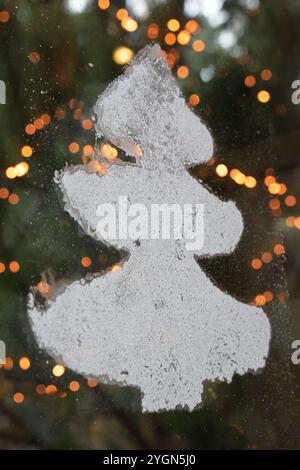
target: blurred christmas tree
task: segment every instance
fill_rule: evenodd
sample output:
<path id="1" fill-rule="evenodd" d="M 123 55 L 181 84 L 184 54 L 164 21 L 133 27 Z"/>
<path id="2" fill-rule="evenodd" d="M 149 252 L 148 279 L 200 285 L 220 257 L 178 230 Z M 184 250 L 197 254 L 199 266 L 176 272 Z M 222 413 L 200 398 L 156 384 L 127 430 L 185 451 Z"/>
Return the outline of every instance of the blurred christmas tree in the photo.
<path id="1" fill-rule="evenodd" d="M 1 223 L 0 268 L 0 338 L 6 342 L 8 359 L 0 374 L 0 447 L 79 448 L 299 448 L 297 430 L 300 420 L 297 386 L 300 377 L 296 367 L 289 366 L 291 338 L 297 338 L 299 322 L 296 314 L 300 296 L 299 283 L 299 170 L 298 161 L 300 108 L 291 103 L 291 83 L 300 77 L 298 56 L 300 8 L 296 0 L 282 2 L 278 0 L 161 1 L 57 0 L 0 0 L 0 79 L 6 83 L 6 104 L 0 106 L 1 143 L 0 205 Z M 63 210 L 63 204 L 53 182 L 54 172 L 67 164 L 89 163 L 95 145 L 92 106 L 100 93 L 137 51 L 152 41 L 159 42 L 190 106 L 205 120 L 215 139 L 215 153 L 209 165 L 195 169 L 196 176 L 221 197 L 235 200 L 245 217 L 246 232 L 236 252 L 226 258 L 198 261 L 220 287 L 243 301 L 263 305 L 272 322 L 273 338 L 270 360 L 262 374 L 235 378 L 232 384 L 207 384 L 205 406 L 193 414 L 182 411 L 153 415 L 142 415 L 138 413 L 139 392 L 89 382 L 56 364 L 38 350 L 26 318 L 26 299 L 29 287 L 35 285 L 41 301 L 54 294 L 64 280 L 80 279 L 89 271 L 100 271 L 119 260 L 119 254 L 93 242 L 77 230 L 77 226 Z M 289 315 L 284 307 L 287 297 L 283 272 L 284 250 L 288 252 L 288 263 L 291 298 Z M 98 149 L 108 160 L 118 150 L 108 144 Z M 279 228 L 286 236 L 284 243 L 276 233 Z"/>

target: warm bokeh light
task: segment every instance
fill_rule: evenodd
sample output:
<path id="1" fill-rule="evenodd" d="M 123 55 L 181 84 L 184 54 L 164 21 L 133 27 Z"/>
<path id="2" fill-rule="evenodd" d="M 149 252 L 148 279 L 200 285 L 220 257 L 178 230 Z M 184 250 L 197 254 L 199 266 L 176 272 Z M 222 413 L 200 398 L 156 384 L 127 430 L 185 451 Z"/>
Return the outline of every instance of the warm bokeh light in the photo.
<path id="1" fill-rule="evenodd" d="M 65 371 L 65 367 L 63 365 L 59 364 L 58 364 L 54 366 L 52 370 L 52 374 L 56 377 L 60 377 L 64 375 Z"/>
<path id="2" fill-rule="evenodd" d="M 31 135 L 32 135 L 36 132 L 36 128 L 34 124 L 28 124 L 27 126 L 26 124 L 25 130 L 26 134 Z"/>
<path id="3" fill-rule="evenodd" d="M 5 264 L 1 262 L 0 263 L 0 274 L 4 273 L 6 269 Z"/>
<path id="4" fill-rule="evenodd" d="M 219 177 L 224 177 L 228 175 L 228 169 L 226 165 L 224 164 L 218 164 L 216 168 L 216 172 Z"/>
<path id="5" fill-rule="evenodd" d="M 93 155 L 94 151 L 94 149 L 92 145 L 85 145 L 83 148 L 83 155 L 89 157 Z"/>
<path id="6" fill-rule="evenodd" d="M 271 184 L 276 182 L 276 180 L 274 176 L 270 175 L 269 175 L 265 177 L 264 182 L 264 183 L 267 187 L 271 185 Z"/>
<path id="7" fill-rule="evenodd" d="M 159 33 L 159 28 L 158 24 L 154 23 L 153 23 L 151 24 L 150 24 L 147 30 L 147 37 L 152 40 L 156 39 L 158 37 Z"/>
<path id="8" fill-rule="evenodd" d="M 193 94 L 189 96 L 189 104 L 192 106 L 196 106 L 200 103 L 200 99 L 199 95 L 195 94 Z"/>
<path id="9" fill-rule="evenodd" d="M 56 394 L 58 390 L 56 386 L 51 384 L 46 387 L 45 392 L 48 395 L 52 395 Z"/>
<path id="10" fill-rule="evenodd" d="M 300 230 L 300 217 L 296 217 L 295 219 L 294 226 L 298 229 Z"/>
<path id="11" fill-rule="evenodd" d="M 28 58 L 31 63 L 36 65 L 37 64 L 39 63 L 41 58 L 40 59 L 40 55 L 37 51 L 33 51 L 28 54 Z"/>
<path id="12" fill-rule="evenodd" d="M 229 174 L 232 179 L 234 180 L 237 174 L 241 172 L 237 169 L 235 168 L 231 170 Z"/>
<path id="13" fill-rule="evenodd" d="M 297 201 L 296 197 L 292 195 L 290 195 L 285 198 L 285 203 L 288 207 L 292 207 L 296 205 Z"/>
<path id="14" fill-rule="evenodd" d="M 190 32 L 186 30 L 183 30 L 179 32 L 177 36 L 177 40 L 180 45 L 186 45 L 190 42 L 191 38 L 191 34 Z"/>
<path id="15" fill-rule="evenodd" d="M 167 27 L 170 31 L 175 32 L 179 30 L 180 28 L 180 24 L 178 20 L 173 18 L 167 21 Z"/>
<path id="16" fill-rule="evenodd" d="M 164 38 L 165 43 L 169 46 L 173 46 L 176 42 L 176 35 L 174 33 L 170 32 L 166 34 Z"/>
<path id="17" fill-rule="evenodd" d="M 51 120 L 51 118 L 49 114 L 46 113 L 41 115 L 41 119 L 42 119 L 45 125 L 46 125 L 50 124 Z"/>
<path id="18" fill-rule="evenodd" d="M 107 166 L 100 162 L 96 160 L 93 160 L 89 162 L 87 166 L 90 171 L 97 173 L 104 176 L 105 175 L 107 174 L 108 170 Z"/>
<path id="19" fill-rule="evenodd" d="M 100 149 L 101 155 L 102 156 L 108 161 L 111 162 L 115 160 L 117 158 L 118 154 L 118 150 L 114 147 L 109 144 L 103 144 Z"/>
<path id="20" fill-rule="evenodd" d="M 16 173 L 18 177 L 21 177 L 28 173 L 29 170 L 29 166 L 27 162 L 21 162 L 15 166 Z"/>
<path id="21" fill-rule="evenodd" d="M 235 174 L 234 178 L 233 178 L 235 182 L 239 185 L 243 185 L 245 183 L 246 179 L 246 175 L 239 171 L 237 171 L 239 172 Z"/>
<path id="22" fill-rule="evenodd" d="M 45 281 L 40 281 L 37 286 L 37 288 L 40 294 L 45 295 L 49 294 L 50 288 L 49 284 Z"/>
<path id="23" fill-rule="evenodd" d="M 3 23 L 7 23 L 9 21 L 10 17 L 9 12 L 5 10 L 1 10 L 3 11 L 0 11 L 0 22 Z"/>
<path id="24" fill-rule="evenodd" d="M 261 306 L 265 305 L 266 301 L 266 299 L 264 295 L 260 294 L 255 297 L 255 303 L 257 306 Z"/>
<path id="25" fill-rule="evenodd" d="M 9 194 L 9 190 L 7 188 L 3 187 L 4 188 L 0 188 L 0 199 L 4 199 L 3 200 L 8 198 Z"/>
<path id="26" fill-rule="evenodd" d="M 245 86 L 249 88 L 253 87 L 254 85 L 255 87 L 256 82 L 256 78 L 252 75 L 247 75 L 249 76 L 245 77 L 244 82 Z"/>
<path id="27" fill-rule="evenodd" d="M 110 0 L 98 0 L 98 7 L 103 10 L 105 10 L 109 8 L 110 6 Z"/>
<path id="28" fill-rule="evenodd" d="M 259 101 L 264 104 L 269 102 L 271 97 L 270 93 L 269 92 L 265 90 L 262 90 L 258 92 L 257 97 L 258 101 Z"/>
<path id="29" fill-rule="evenodd" d="M 247 188 L 252 189 L 256 187 L 257 183 L 256 179 L 255 178 L 251 176 L 247 176 L 245 179 L 245 183 L 244 183 Z"/>
<path id="30" fill-rule="evenodd" d="M 115 264 L 111 269 L 112 272 L 117 272 L 121 270 L 122 268 L 123 267 L 119 264 Z"/>
<path id="31" fill-rule="evenodd" d="M 204 41 L 199 39 L 200 40 L 195 40 L 192 45 L 193 50 L 196 52 L 203 52 L 205 50 L 206 46 L 205 42 Z"/>
<path id="32" fill-rule="evenodd" d="M 137 21 L 132 18 L 133 17 L 127 16 L 129 17 L 125 17 L 121 22 L 121 24 L 122 28 L 129 32 L 133 32 L 137 30 L 138 29 L 138 25 Z"/>
<path id="33" fill-rule="evenodd" d="M 171 50 L 173 51 L 168 51 L 167 54 L 167 62 L 170 68 L 173 68 L 176 63 L 178 62 L 179 58 L 179 54 L 177 50 L 175 49 Z"/>
<path id="34" fill-rule="evenodd" d="M 21 357 L 19 360 L 19 365 L 20 369 L 25 370 L 23 371 L 28 370 L 29 370 L 30 366 L 31 366 L 30 359 L 27 357 Z"/>
<path id="35" fill-rule="evenodd" d="M 18 204 L 20 201 L 20 199 L 18 195 L 14 193 L 13 193 L 9 195 L 8 200 L 9 203 L 14 206 Z"/>
<path id="36" fill-rule="evenodd" d="M 9 264 L 9 269 L 12 273 L 16 273 L 19 272 L 20 268 L 20 264 L 16 261 L 11 261 Z"/>
<path id="37" fill-rule="evenodd" d="M 260 259 L 256 258 L 251 261 L 251 265 L 253 269 L 258 270 L 262 267 L 262 261 Z"/>
<path id="38" fill-rule="evenodd" d="M 131 61 L 134 55 L 133 51 L 129 48 L 125 46 L 121 46 L 117 48 L 116 48 L 113 53 L 113 59 L 115 62 L 116 63 L 120 65 L 124 65 Z"/>
<path id="39" fill-rule="evenodd" d="M 265 70 L 262 70 L 261 74 L 261 78 L 266 81 L 268 81 L 272 79 L 272 74 L 271 70 L 267 69 L 263 69 Z"/>
<path id="40" fill-rule="evenodd" d="M 188 77 L 189 75 L 189 70 L 187 66 L 181 65 L 183 66 L 180 66 L 177 70 L 177 76 L 182 79 L 184 79 Z"/>
<path id="41" fill-rule="evenodd" d="M 92 261 L 90 257 L 86 256 L 84 256 L 83 258 L 82 256 L 81 262 L 82 266 L 86 268 L 90 267 L 92 263 Z"/>
<path id="42" fill-rule="evenodd" d="M 280 199 L 274 198 L 269 201 L 269 206 L 271 210 L 278 210 L 280 208 L 281 204 L 279 200 Z"/>
<path id="43" fill-rule="evenodd" d="M 283 195 L 287 192 L 287 188 L 286 184 L 282 183 L 280 183 L 280 190 L 279 195 Z"/>
<path id="44" fill-rule="evenodd" d="M 93 127 L 93 121 L 91 119 L 87 118 L 82 121 L 82 126 L 84 130 L 91 130 Z"/>
<path id="45" fill-rule="evenodd" d="M 39 384 L 36 386 L 36 390 L 37 394 L 42 395 L 44 395 L 46 392 L 46 386 L 43 384 Z"/>
<path id="46" fill-rule="evenodd" d="M 43 129 L 45 125 L 44 121 L 42 120 L 44 119 L 38 118 L 36 120 L 35 118 L 34 124 L 35 128 L 39 130 Z"/>
<path id="47" fill-rule="evenodd" d="M 267 291 L 263 293 L 264 299 L 265 297 L 266 302 L 271 302 L 273 300 L 274 296 L 272 292 L 271 291 Z"/>
<path id="48" fill-rule="evenodd" d="M 295 218 L 294 216 L 290 216 L 286 218 L 285 222 L 288 227 L 293 228 L 295 225 Z"/>
<path id="49" fill-rule="evenodd" d="M 185 29 L 189 31 L 190 33 L 195 34 L 199 32 L 200 32 L 200 28 L 199 23 L 195 20 L 192 19 L 188 21 L 185 26 Z"/>
<path id="50" fill-rule="evenodd" d="M 25 398 L 23 393 L 18 392 L 13 395 L 13 400 L 16 404 L 20 404 L 23 403 Z"/>
<path id="51" fill-rule="evenodd" d="M 99 383 L 95 380 L 88 379 L 87 381 L 87 385 L 91 388 L 95 388 L 98 384 Z"/>
<path id="52" fill-rule="evenodd" d="M 264 254 L 263 252 L 262 258 L 261 258 L 264 263 L 267 264 L 271 263 L 273 258 L 272 254 L 269 252 L 265 252 Z"/>
<path id="53" fill-rule="evenodd" d="M 281 188 L 279 183 L 275 182 L 271 183 L 268 187 L 268 189 L 269 193 L 275 195 L 275 194 L 279 194 Z"/>
<path id="54" fill-rule="evenodd" d="M 59 120 L 63 120 L 66 116 L 66 110 L 64 108 L 60 107 L 58 107 L 55 112 L 55 117 Z"/>
<path id="55" fill-rule="evenodd" d="M 15 168 L 16 167 L 10 167 L 6 169 L 6 174 L 7 178 L 12 179 L 16 178 L 17 176 L 17 172 Z"/>
<path id="56" fill-rule="evenodd" d="M 75 392 L 79 391 L 80 387 L 80 384 L 76 381 L 72 381 L 71 383 L 70 381 L 69 387 L 70 391 Z"/>
<path id="57" fill-rule="evenodd" d="M 74 142 L 72 142 L 71 144 L 70 142 L 69 148 L 69 152 L 73 154 L 75 154 L 79 152 L 80 148 L 78 143 Z"/>
<path id="58" fill-rule="evenodd" d="M 276 244 L 274 247 L 274 253 L 279 256 L 283 255 L 285 253 L 285 249 L 283 245 L 281 244 Z"/>
<path id="59" fill-rule="evenodd" d="M 5 370 L 12 370 L 14 365 L 14 362 L 12 358 L 10 357 L 6 357 L 4 366 Z"/>
<path id="60" fill-rule="evenodd" d="M 117 10 L 116 14 L 116 18 L 120 21 L 121 21 L 128 16 L 128 12 L 127 9 L 123 8 L 121 8 Z"/>
<path id="61" fill-rule="evenodd" d="M 22 156 L 26 158 L 28 158 L 32 156 L 33 152 L 33 151 L 32 147 L 31 147 L 27 145 L 26 145 L 22 147 L 21 152 Z"/>

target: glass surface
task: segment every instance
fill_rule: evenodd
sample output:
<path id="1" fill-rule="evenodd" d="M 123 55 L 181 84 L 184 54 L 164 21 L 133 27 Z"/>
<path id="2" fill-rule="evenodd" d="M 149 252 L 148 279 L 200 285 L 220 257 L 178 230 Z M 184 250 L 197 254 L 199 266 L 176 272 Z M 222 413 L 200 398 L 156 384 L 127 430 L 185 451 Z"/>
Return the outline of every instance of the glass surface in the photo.
<path id="1" fill-rule="evenodd" d="M 0 152 L 1 165 L 0 184 L 0 340 L 6 344 L 6 361 L 0 371 L 0 448 L 83 449 L 228 449 L 299 448 L 300 398 L 299 393 L 300 365 L 294 364 L 292 343 L 300 338 L 299 309 L 299 265 L 300 222 L 299 201 L 300 98 L 296 91 L 300 90 L 299 33 L 300 1 L 230 0 L 150 1 L 94 0 L 0 1 L 0 121 L 1 131 Z M 97 383 L 62 367 L 36 343 L 27 314 L 28 292 L 35 292 L 41 306 L 74 281 L 103 272 L 120 261 L 122 253 L 90 238 L 64 209 L 62 194 L 54 181 L 54 174 L 67 165 L 88 165 L 94 153 L 101 153 L 102 143 L 95 137 L 93 108 L 98 97 L 113 79 L 122 74 L 126 63 L 141 49 L 152 42 L 159 43 L 165 52 L 168 63 L 188 104 L 208 127 L 214 140 L 214 154 L 209 162 L 193 169 L 191 174 L 220 199 L 235 201 L 243 216 L 244 232 L 236 250 L 230 255 L 198 259 L 199 265 L 215 285 L 236 299 L 262 307 L 270 321 L 272 333 L 270 351 L 266 366 L 259 372 L 233 376 L 232 383 L 210 382 L 205 384 L 204 399 L 200 409 L 141 414 L 141 398 L 138 389 Z M 121 160 L 129 159 L 117 148 Z"/>

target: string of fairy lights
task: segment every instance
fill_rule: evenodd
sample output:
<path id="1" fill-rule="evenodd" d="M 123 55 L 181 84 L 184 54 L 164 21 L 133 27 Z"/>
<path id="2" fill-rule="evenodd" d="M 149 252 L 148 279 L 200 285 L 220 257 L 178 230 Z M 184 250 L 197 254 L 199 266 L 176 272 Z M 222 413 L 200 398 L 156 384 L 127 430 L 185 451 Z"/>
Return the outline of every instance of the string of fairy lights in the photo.
<path id="1" fill-rule="evenodd" d="M 195 54 L 204 54 L 207 46 L 204 40 L 198 37 L 202 29 L 197 19 L 190 19 L 183 25 L 177 18 L 169 18 L 163 28 L 154 22 L 146 26 L 130 15 L 127 9 L 114 7 L 109 0 L 98 0 L 99 11 L 111 11 L 114 20 L 122 29 L 130 34 L 143 27 L 146 41 L 160 41 L 170 68 L 175 70 L 179 80 L 186 80 L 190 74 L 188 66 L 180 63 L 180 50 L 176 46 L 190 47 Z M 253 175 L 247 175 L 239 168 L 230 168 L 224 163 L 216 163 L 213 158 L 209 163 L 213 168 L 216 176 L 222 179 L 228 178 L 238 186 L 253 191 L 260 185 L 271 195 L 268 203 L 272 216 L 280 217 L 284 209 L 294 209 L 297 205 L 297 197 L 290 193 L 286 184 L 278 181 L 273 168 L 266 169 L 264 180 L 259 182 Z M 23 127 L 28 139 L 49 126 L 53 120 L 63 121 L 71 111 L 72 118 L 80 124 L 83 130 L 89 132 L 93 130 L 93 120 L 85 115 L 83 101 L 71 98 L 66 106 L 57 106 L 52 116 L 47 111 Z M 96 148 L 89 143 L 81 145 L 77 142 L 70 142 L 67 146 L 70 155 L 79 155 L 89 171 L 104 175 L 109 171 L 109 165 L 118 160 L 118 149 L 108 143 L 102 143 Z M 271 70 L 265 68 L 261 70 L 258 65 L 249 58 L 237 58 L 240 64 L 247 66 L 251 73 L 245 76 L 243 84 L 245 88 L 257 88 L 256 99 L 263 106 L 268 104 L 272 97 L 267 84 L 272 83 L 273 75 Z M 28 141 L 20 149 L 20 161 L 13 166 L 6 167 L 5 174 L 7 181 L 25 177 L 30 172 L 30 159 L 34 158 L 35 148 Z M 67 390 L 54 384 L 38 384 L 35 391 L 39 395 L 54 396 L 65 398 L 69 392 L 76 393 L 80 391 L 82 384 L 74 380 L 68 383 Z M 284 244 L 277 242 L 268 251 L 249 261 L 249 267 L 256 271 L 273 262 L 274 258 L 285 256 Z M 127 65 L 134 56 L 134 51 L 125 44 L 114 48 L 112 59 L 117 65 Z M 281 303 L 285 303 L 288 295 L 285 291 L 276 294 L 270 291 L 257 294 L 252 303 L 261 306 L 276 299 Z M 17 367 L 25 373 L 31 368 L 30 358 L 23 356 L 15 363 L 11 357 L 7 357 L 2 369 L 10 371 Z M 0 188 L 0 200 L 14 206 L 20 204 L 20 196 L 4 186 Z M 0 274 L 8 271 L 12 274 L 17 274 L 22 268 L 17 260 L 11 260 L 7 265 L 0 260 Z M 37 291 L 45 297 L 53 295 L 53 286 L 42 279 L 36 286 Z M 300 230 L 300 216 L 288 215 L 284 221 L 288 228 Z M 56 364 L 51 371 L 52 377 L 58 379 L 64 377 L 65 371 L 64 365 Z M 195 92 L 188 97 L 188 103 L 192 108 L 201 105 L 201 96 Z M 40 63 L 41 57 L 37 51 L 33 51 L 28 54 L 28 61 L 36 67 Z M 10 21 L 10 12 L 3 9 L 0 13 L 0 28 Z M 17 391 L 12 396 L 13 403 L 20 405 L 25 401 L 24 392 Z M 84 269 L 88 269 L 93 265 L 90 257 L 84 256 L 78 261 Z M 287 112 L 284 104 L 278 104 L 275 109 L 276 114 L 282 116 Z M 84 382 L 89 388 L 97 387 L 97 381 L 88 380 Z M 121 269 L 120 263 L 110 268 L 113 272 Z M 261 81 L 265 84 L 262 88 Z"/>

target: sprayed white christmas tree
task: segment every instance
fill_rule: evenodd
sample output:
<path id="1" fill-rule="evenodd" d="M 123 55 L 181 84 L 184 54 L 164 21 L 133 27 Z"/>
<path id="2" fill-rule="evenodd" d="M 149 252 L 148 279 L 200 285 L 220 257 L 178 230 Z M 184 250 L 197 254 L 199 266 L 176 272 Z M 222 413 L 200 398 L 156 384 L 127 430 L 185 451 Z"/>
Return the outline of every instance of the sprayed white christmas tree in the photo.
<path id="1" fill-rule="evenodd" d="M 121 77 L 113 82 L 100 97 L 95 107 L 97 135 L 107 139 L 130 155 L 138 157 L 141 149 L 142 156 L 137 164 L 112 165 L 105 176 L 87 172 L 84 167 L 68 168 L 61 173 L 59 183 L 64 194 L 65 208 L 90 236 L 97 238 L 97 205 L 105 202 L 118 206 L 119 195 L 126 195 L 131 204 L 140 202 L 150 208 L 151 204 L 205 204 L 205 236 L 203 248 L 197 252 L 187 251 L 184 240 L 164 240 L 114 241 L 116 248 L 126 248 L 129 258 L 117 272 L 111 271 L 86 283 L 74 282 L 55 298 L 47 303 L 44 309 L 35 305 L 33 295 L 29 303 L 29 316 L 38 344 L 57 360 L 73 370 L 87 377 L 99 379 L 105 383 L 136 386 L 141 392 L 143 410 L 154 411 L 182 406 L 192 409 L 201 402 L 204 380 L 231 380 L 234 373 L 243 374 L 263 367 L 268 353 L 270 334 L 270 325 L 262 309 L 243 304 L 217 288 L 198 266 L 194 256 L 212 256 L 231 252 L 238 242 L 243 230 L 243 222 L 240 213 L 232 202 L 223 202 L 211 194 L 188 173 L 185 167 L 209 161 L 214 151 L 211 135 L 195 114 L 188 108 L 158 46 L 144 48 Z"/>

